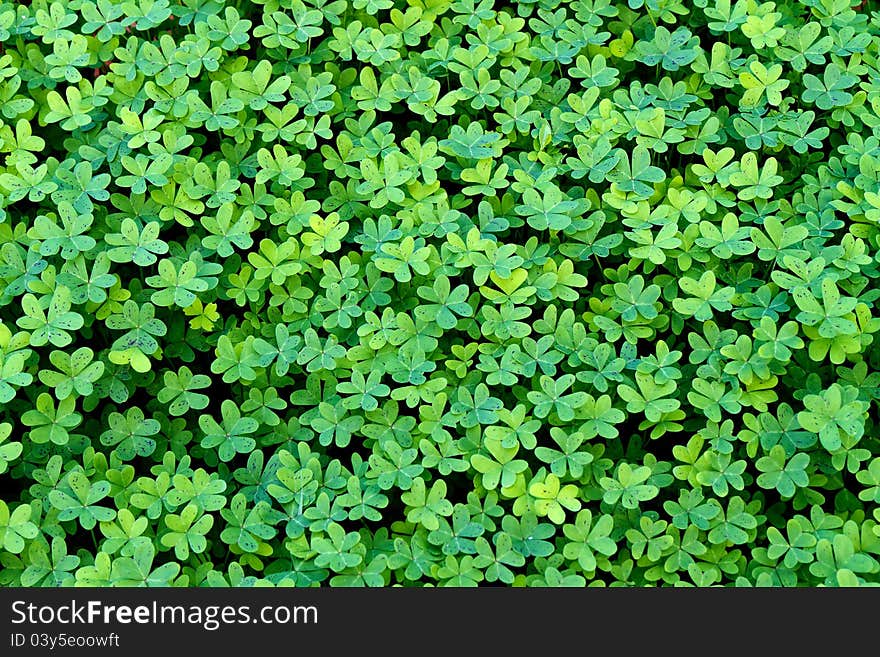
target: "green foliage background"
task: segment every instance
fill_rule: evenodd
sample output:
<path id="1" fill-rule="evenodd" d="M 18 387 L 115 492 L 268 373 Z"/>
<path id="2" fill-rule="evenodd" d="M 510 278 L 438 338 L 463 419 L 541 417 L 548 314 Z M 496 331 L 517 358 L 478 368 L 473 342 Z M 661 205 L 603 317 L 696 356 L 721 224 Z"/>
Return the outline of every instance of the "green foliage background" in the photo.
<path id="1" fill-rule="evenodd" d="M 402 0 L 43 0 L 0 4 L 0 579 L 7 586 L 507 585 L 846 586 L 880 583 L 880 448 L 877 419 L 880 243 L 880 12 L 860 0 L 578 0 L 574 1 Z"/>

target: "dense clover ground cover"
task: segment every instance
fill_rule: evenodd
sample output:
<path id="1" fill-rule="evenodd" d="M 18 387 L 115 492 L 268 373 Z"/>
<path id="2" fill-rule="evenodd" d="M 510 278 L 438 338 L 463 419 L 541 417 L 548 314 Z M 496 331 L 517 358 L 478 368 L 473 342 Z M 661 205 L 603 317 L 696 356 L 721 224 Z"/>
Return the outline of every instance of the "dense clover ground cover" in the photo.
<path id="1" fill-rule="evenodd" d="M 43 0 L 0 5 L 0 583 L 9 586 L 714 585 L 844 586 L 880 583 L 880 436 L 878 432 L 880 299 L 880 16 L 873 2 L 716 0 L 263 0 Z"/>

